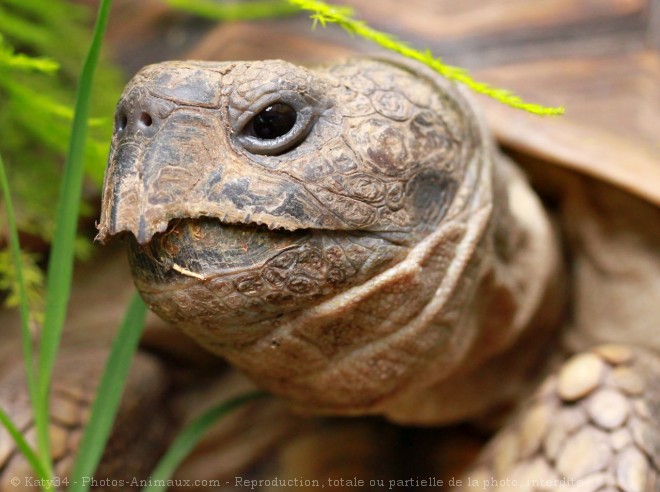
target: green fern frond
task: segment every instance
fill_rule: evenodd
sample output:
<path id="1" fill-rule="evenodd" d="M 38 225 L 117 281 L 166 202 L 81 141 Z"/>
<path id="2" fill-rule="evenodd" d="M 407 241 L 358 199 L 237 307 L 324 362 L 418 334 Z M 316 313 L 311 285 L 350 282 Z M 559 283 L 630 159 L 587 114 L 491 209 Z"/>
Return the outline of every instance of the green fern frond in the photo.
<path id="1" fill-rule="evenodd" d="M 78 71 L 86 50 L 89 31 L 90 12 L 88 8 L 65 0 L 0 0 L 0 141 L 0 145 L 11 182 L 19 229 L 50 242 L 54 228 L 53 205 L 56 200 L 60 173 L 67 148 L 73 114 L 72 108 Z M 85 148 L 86 173 L 89 185 L 101 188 L 112 129 L 111 117 L 122 86 L 120 73 L 106 63 L 100 67 L 90 122 L 90 137 Z M 0 209 L 0 223 L 5 219 Z M 0 229 L 0 245 L 4 233 Z M 92 210 L 90 206 L 82 210 Z"/>
<path id="2" fill-rule="evenodd" d="M 43 271 L 38 264 L 40 260 L 40 255 L 21 251 L 21 259 L 23 267 L 23 279 L 30 309 L 30 324 L 33 328 L 36 326 L 40 326 L 43 320 L 45 275 Z M 10 308 L 19 307 L 20 300 L 18 280 L 9 249 L 4 249 L 0 251 L 0 291 L 6 291 L 8 294 L 4 301 L 5 306 Z"/>
<path id="3" fill-rule="evenodd" d="M 19 54 L 15 53 L 14 48 L 4 41 L 4 37 L 0 34 L 0 69 L 23 71 L 35 71 L 45 73 L 55 73 L 59 68 L 59 64 L 53 59 L 42 57 L 30 57 L 24 54 Z"/>
<path id="4" fill-rule="evenodd" d="M 371 41 L 386 49 L 418 61 L 427 65 L 445 78 L 461 83 L 474 91 L 488 96 L 509 106 L 539 115 L 558 115 L 564 113 L 564 107 L 547 107 L 527 102 L 518 96 L 507 90 L 494 87 L 486 83 L 474 80 L 465 69 L 444 64 L 440 58 L 435 57 L 429 50 L 421 51 L 410 46 L 393 35 L 371 28 L 366 22 L 353 19 L 353 10 L 347 7 L 331 5 L 319 0 L 287 0 L 290 4 L 311 12 L 314 25 L 320 24 L 325 27 L 327 23 L 337 24 L 350 34 L 358 36 Z"/>

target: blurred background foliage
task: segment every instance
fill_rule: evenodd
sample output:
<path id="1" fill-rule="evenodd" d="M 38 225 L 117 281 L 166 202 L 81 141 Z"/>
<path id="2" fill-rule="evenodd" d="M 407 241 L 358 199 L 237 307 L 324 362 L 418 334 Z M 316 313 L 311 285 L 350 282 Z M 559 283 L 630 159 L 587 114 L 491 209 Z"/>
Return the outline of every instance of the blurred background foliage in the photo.
<path id="1" fill-rule="evenodd" d="M 29 295 L 38 312 L 43 277 L 40 266 L 54 231 L 54 215 L 61 173 L 70 133 L 77 77 L 89 43 L 94 12 L 87 7 L 64 0 L 0 0 L 0 147 L 9 176 L 23 246 Z M 86 192 L 81 215 L 92 218 L 93 208 L 89 198 L 96 197 L 101 186 L 112 130 L 112 114 L 122 88 L 122 74 L 106 60 L 99 68 L 95 86 L 90 133 L 86 149 Z M 14 283 L 13 271 L 7 250 L 6 219 L 3 202 L 0 206 L 0 290 L 10 289 L 5 301 L 12 306 L 16 300 L 11 288 Z M 81 238 L 76 243 L 78 257 L 87 257 L 92 249 L 89 240 Z"/>
<path id="2" fill-rule="evenodd" d="M 0 150 L 7 168 L 20 233 L 28 294 L 32 312 L 38 314 L 43 303 L 44 263 L 54 229 L 55 210 L 61 174 L 70 134 L 77 77 L 90 40 L 95 3 L 72 0 L 0 0 Z M 90 237 L 103 178 L 112 132 L 112 116 L 126 78 L 106 57 L 101 63 L 96 74 L 89 134 L 85 157 L 86 180 L 81 207 L 81 216 L 86 226 L 76 242 L 76 254 L 79 259 L 88 258 L 93 250 Z M 214 0 L 162 0 L 166 4 L 178 10 L 217 21 L 248 20 L 289 15 L 300 10 L 281 0 L 262 0 L 221 2 Z M 8 306 L 16 306 L 18 301 L 14 271 L 8 249 L 4 203 L 0 203 L 0 298 Z"/>

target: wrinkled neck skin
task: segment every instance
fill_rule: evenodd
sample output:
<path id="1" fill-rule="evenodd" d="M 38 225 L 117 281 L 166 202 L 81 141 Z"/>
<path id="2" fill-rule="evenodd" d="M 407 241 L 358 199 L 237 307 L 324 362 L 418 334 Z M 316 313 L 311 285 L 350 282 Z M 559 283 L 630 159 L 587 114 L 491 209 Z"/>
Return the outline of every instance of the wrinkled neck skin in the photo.
<path id="1" fill-rule="evenodd" d="M 210 318 L 201 312 L 193 321 L 180 311 L 191 312 L 199 302 L 212 303 L 205 284 L 192 279 L 191 287 L 183 291 L 174 313 L 156 299 L 163 291 L 154 292 L 138 277 L 136 283 L 148 302 L 162 316 L 173 321 L 208 350 L 225 358 L 250 376 L 259 386 L 286 399 L 297 412 L 328 415 L 381 415 L 398 423 L 422 425 L 449 423 L 481 416 L 495 407 L 513 401 L 529 388 L 529 373 L 538 371 L 549 329 L 556 327 L 562 303 L 556 288 L 559 271 L 558 245 L 541 204 L 519 171 L 493 148 L 486 145 L 475 158 L 481 161 L 465 178 L 454 203 L 439 226 L 417 244 L 400 246 L 367 245 L 364 238 L 356 237 L 347 243 L 333 238 L 331 246 L 346 251 L 349 245 L 370 248 L 373 254 L 362 261 L 374 264 L 380 273 L 365 279 L 356 274 L 345 291 L 328 293 L 322 302 L 273 316 L 255 304 L 243 305 L 240 322 L 233 321 L 235 310 L 219 320 L 216 308 Z M 134 246 L 133 269 L 145 252 Z M 283 251 L 292 252 L 290 235 L 283 237 Z M 185 233 L 204 237 L 204 224 Z M 243 231 L 254 241 L 253 231 Z"/>
<path id="2" fill-rule="evenodd" d="M 130 258 L 136 284 L 151 309 L 183 330 L 206 349 L 229 360 L 263 388 L 287 400 L 297 411 L 331 415 L 380 415 L 400 423 L 437 424 L 471 418 L 521 396 L 561 308 L 556 289 L 559 265 L 557 244 L 542 206 L 520 173 L 495 148 L 491 138 L 459 91 L 420 68 L 391 62 L 357 60 L 312 71 L 277 61 L 219 64 L 192 62 L 147 67 L 128 87 L 118 109 L 128 126 L 115 135 L 106 181 L 100 238 L 126 231 L 132 233 Z M 255 154 L 253 137 L 240 134 L 242 122 L 262 107 L 251 108 L 263 87 L 289 98 L 289 103 L 317 119 L 296 147 L 274 156 Z M 154 125 L 142 130 L 132 122 L 141 107 L 151 108 Z M 169 111 L 157 113 L 165 100 Z"/>
<path id="3" fill-rule="evenodd" d="M 477 174 L 468 177 L 461 190 L 465 201 L 449 212 L 438 228 L 408 251 L 404 259 L 372 278 L 341 293 L 281 323 L 271 324 L 267 334 L 245 343 L 216 344 L 212 339 L 202 343 L 206 348 L 222 356 L 247 373 L 259 386 L 285 398 L 299 412 L 328 415 L 381 415 L 397 423 L 420 425 L 444 424 L 479 417 L 498 406 L 510 403 L 530 389 L 529 373 L 539 370 L 549 333 L 557 327 L 562 307 L 562 296 L 557 287 L 560 280 L 559 246 L 549 221 L 539 201 L 520 172 L 491 147 L 486 149 L 492 158 L 485 157 Z"/>
<path id="4" fill-rule="evenodd" d="M 419 425 L 445 424 L 483 417 L 496 408 L 511 408 L 536 386 L 546 367 L 549 344 L 560 325 L 565 303 L 559 241 L 543 207 L 521 172 L 506 158 L 491 148 L 492 159 L 484 167 L 479 190 L 470 206 L 452 222 L 445 224 L 429 237 L 425 250 L 426 264 L 437 265 L 432 271 L 436 281 L 430 289 L 427 302 L 404 331 L 406 335 L 400 346 L 403 352 L 413 345 L 430 344 L 420 355 L 413 374 L 398 392 L 393 392 L 377 404 L 378 411 L 394 422 Z M 417 282 L 429 282 L 423 272 Z M 451 261 L 448 265 L 441 262 L 441 257 Z"/>

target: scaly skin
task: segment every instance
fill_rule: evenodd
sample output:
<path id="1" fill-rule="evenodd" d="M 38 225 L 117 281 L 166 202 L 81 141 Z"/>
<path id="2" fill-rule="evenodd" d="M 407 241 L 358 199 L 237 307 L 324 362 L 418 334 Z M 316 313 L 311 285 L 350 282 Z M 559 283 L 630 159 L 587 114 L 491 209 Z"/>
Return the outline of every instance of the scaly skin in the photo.
<path id="1" fill-rule="evenodd" d="M 329 414 L 383 414 L 393 421 L 435 424 L 482 414 L 495 405 L 517 398 L 529 381 L 528 373 L 559 314 L 556 244 L 542 207 L 518 172 L 498 154 L 470 106 L 455 87 L 416 67 L 385 60 L 351 60 L 310 70 L 279 61 L 232 63 L 174 62 L 146 67 L 130 82 L 121 98 L 104 192 L 99 239 L 125 231 L 132 232 L 131 263 L 137 287 L 153 311 L 180 327 L 207 349 L 230 360 L 257 383 L 304 411 Z M 278 140 L 260 139 L 251 132 L 251 120 L 269 104 L 286 103 L 297 111 L 296 125 Z M 516 344 L 527 354 L 505 364 L 496 361 Z M 506 392 L 483 383 L 491 377 L 512 380 Z M 536 341 L 523 336 L 533 322 Z"/>
<path id="2" fill-rule="evenodd" d="M 484 452 L 479 462 L 464 479 L 468 491 L 549 490 L 648 492 L 660 490 L 660 435 L 657 418 L 660 408 L 660 386 L 657 378 L 648 378 L 660 372 L 660 360 L 651 352 L 622 345 L 599 345 L 591 351 L 575 355 L 544 382 L 531 400 L 515 419 L 501 431 Z"/>

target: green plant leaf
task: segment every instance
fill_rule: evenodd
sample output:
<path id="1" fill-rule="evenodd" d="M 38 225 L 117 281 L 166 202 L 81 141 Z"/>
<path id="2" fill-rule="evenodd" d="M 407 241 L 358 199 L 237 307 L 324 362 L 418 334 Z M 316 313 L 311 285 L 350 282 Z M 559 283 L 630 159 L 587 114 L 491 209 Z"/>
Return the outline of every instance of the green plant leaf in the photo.
<path id="1" fill-rule="evenodd" d="M 32 57 L 22 54 L 16 54 L 11 46 L 6 43 L 0 33 L 0 67 L 8 70 L 35 71 L 46 73 L 54 73 L 59 69 L 59 65 L 56 61 L 49 58 L 41 57 Z"/>
<path id="2" fill-rule="evenodd" d="M 0 143 L 8 176 L 11 182 L 18 228 L 23 233 L 34 235 L 49 243 L 53 239 L 55 207 L 63 164 L 70 138 L 76 82 L 90 41 L 92 10 L 89 6 L 67 0 L 0 0 L 0 74 Z M 89 131 L 86 148 L 86 184 L 90 191 L 101 186 L 112 130 L 112 115 L 122 87 L 120 71 L 102 62 L 97 68 Z M 56 73 L 49 71 L 55 59 L 60 68 Z M 12 275 L 0 265 L 0 276 Z M 4 209 L 0 209 L 0 224 L 5 222 Z M 36 68 L 45 68 L 46 73 Z"/>
<path id="3" fill-rule="evenodd" d="M 27 298 L 29 309 L 29 326 L 32 337 L 43 322 L 44 292 L 44 273 L 38 263 L 42 255 L 21 250 L 20 254 L 22 275 L 25 294 Z M 22 308 L 22 297 L 13 254 L 10 247 L 0 251 L 0 291 L 9 292 L 3 304 L 8 308 Z"/>
<path id="4" fill-rule="evenodd" d="M 7 223 L 9 231 L 9 239 L 12 258 L 14 265 L 14 270 L 19 298 L 19 305 L 21 324 L 21 331 L 24 361 L 26 373 L 27 385 L 28 389 L 33 405 L 35 405 L 38 397 L 35 377 L 34 372 L 34 365 L 31 333 L 29 326 L 30 319 L 29 302 L 24 277 L 18 233 L 9 185 L 2 156 L 0 154 L 0 185 L 4 199 L 7 218 Z"/>
<path id="5" fill-rule="evenodd" d="M 38 405 L 35 411 L 35 419 L 37 427 L 37 440 L 40 453 L 48 471 L 52 470 L 48 429 L 49 411 L 49 393 L 53 368 L 61 337 L 71 288 L 75 241 L 83 178 L 85 145 L 87 134 L 87 127 L 95 68 L 98 63 L 103 36 L 107 26 L 111 0 L 102 0 L 100 5 L 91 43 L 81 71 L 76 98 L 75 111 L 67 159 L 62 180 L 56 214 L 56 228 L 50 256 L 47 278 L 47 287 L 44 323 L 39 349 Z"/>
<path id="6" fill-rule="evenodd" d="M 26 42 L 36 44 L 47 44 L 53 42 L 53 36 L 45 26 L 30 22 L 28 20 L 11 15 L 9 11 L 0 5 L 0 30 L 7 35 L 14 37 Z"/>
<path id="7" fill-rule="evenodd" d="M 166 3 L 175 8 L 197 15 L 214 20 L 225 21 L 254 20 L 290 15 L 300 12 L 300 9 L 279 0 L 253 0 L 245 2 L 218 2 L 211 0 L 165 0 Z"/>
<path id="8" fill-rule="evenodd" d="M 62 119 L 69 122 L 73 119 L 73 110 L 68 106 L 59 103 L 48 96 L 37 92 L 19 83 L 9 79 L 1 82 L 0 83 L 8 93 L 23 103 L 27 109 L 34 108 L 39 108 L 39 111 Z M 36 114 L 32 111 L 31 115 Z"/>
<path id="9" fill-rule="evenodd" d="M 226 414 L 252 400 L 268 396 L 263 391 L 253 391 L 223 402 L 208 410 L 186 427 L 178 436 L 170 446 L 166 453 L 162 458 L 149 479 L 149 485 L 143 488 L 141 492 L 158 492 L 167 490 L 167 483 L 181 463 L 195 447 L 207 430 Z"/>
<path id="10" fill-rule="evenodd" d="M 38 457 L 29 444 L 28 444 L 20 430 L 16 427 L 3 409 L 0 409 L 0 422 L 6 429 L 15 442 L 20 451 L 26 459 L 37 475 L 41 480 L 48 481 L 50 477 Z M 48 490 L 50 487 L 46 487 Z"/>
<path id="11" fill-rule="evenodd" d="M 89 490 L 91 484 L 84 477 L 92 477 L 100 461 L 116 415 L 134 354 L 138 346 L 144 326 L 147 309 L 139 295 L 135 294 L 130 303 L 119 331 L 115 339 L 102 376 L 91 411 L 91 415 L 80 444 L 73 467 L 69 492 L 79 492 Z"/>

